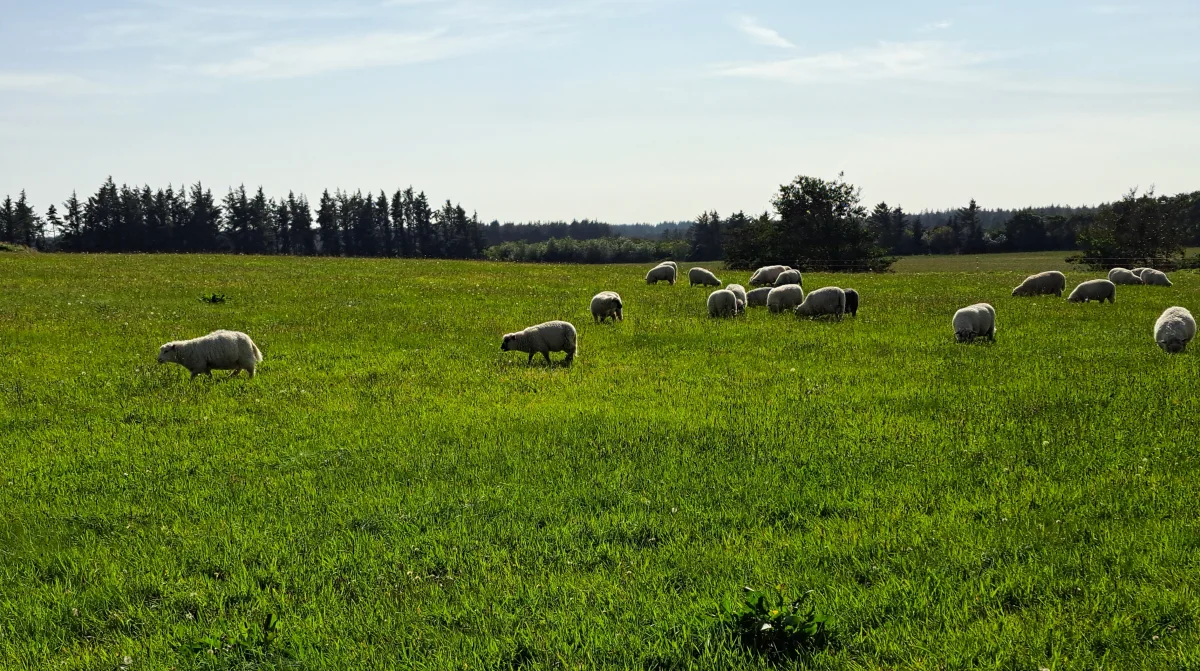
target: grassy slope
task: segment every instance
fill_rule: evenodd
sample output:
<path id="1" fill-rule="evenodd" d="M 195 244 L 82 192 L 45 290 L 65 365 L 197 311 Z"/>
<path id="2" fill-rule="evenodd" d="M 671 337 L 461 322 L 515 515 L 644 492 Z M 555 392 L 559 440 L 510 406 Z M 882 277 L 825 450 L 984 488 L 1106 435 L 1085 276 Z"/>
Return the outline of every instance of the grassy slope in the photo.
<path id="1" fill-rule="evenodd" d="M 1169 304 L 1200 308 L 1200 276 L 1179 273 L 1174 288 L 1120 288 L 1114 307 L 1007 297 L 1024 272 L 806 277 L 806 287 L 848 282 L 864 295 L 861 316 L 836 325 L 753 311 L 741 321 L 704 318 L 704 289 L 642 285 L 643 268 L 215 257 L 0 256 L 0 338 L 7 364 L 0 373 L 0 668 L 112 669 L 127 654 L 137 669 L 240 668 L 230 655 L 178 655 L 170 648 L 280 614 L 280 642 L 302 668 L 651 667 L 735 668 L 763 663 L 743 657 L 705 618 L 743 585 L 815 589 L 818 603 L 835 618 L 837 645 L 809 660 L 812 668 L 1200 668 L 1200 555 L 1196 352 L 1167 358 L 1151 342 L 1152 321 Z M 158 344 L 224 327 L 249 331 L 267 356 L 258 379 L 190 381 L 182 368 L 154 365 Z M 525 367 L 524 356 L 499 352 L 500 334 L 555 317 L 580 326 L 580 356 L 574 368 Z M 989 299 L 999 310 L 998 344 L 953 345 L 948 322 L 957 306 Z M 599 289 L 619 290 L 627 304 L 624 324 L 592 326 L 587 300 Z M 227 293 L 231 302 L 215 306 L 197 300 L 202 292 Z"/>

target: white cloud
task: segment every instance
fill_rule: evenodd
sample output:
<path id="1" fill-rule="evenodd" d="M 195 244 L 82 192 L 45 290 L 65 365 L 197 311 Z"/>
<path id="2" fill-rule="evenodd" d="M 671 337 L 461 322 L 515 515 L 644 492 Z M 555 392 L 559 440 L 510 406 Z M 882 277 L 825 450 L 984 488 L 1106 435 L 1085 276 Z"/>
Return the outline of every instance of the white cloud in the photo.
<path id="1" fill-rule="evenodd" d="M 76 94 L 100 92 L 103 88 L 95 83 L 79 76 L 64 74 L 48 73 L 5 72 L 0 71 L 0 91 L 13 92 L 32 92 L 44 94 L 48 93 L 72 95 Z"/>
<path id="2" fill-rule="evenodd" d="M 715 70 L 716 75 L 802 83 L 823 81 L 870 80 L 959 81 L 966 79 L 972 66 L 992 59 L 987 55 L 969 52 L 960 45 L 937 41 L 914 41 L 910 42 L 881 42 L 875 46 L 838 51 L 787 59 L 718 66 Z"/>
<path id="3" fill-rule="evenodd" d="M 201 65 L 198 69 L 201 73 L 216 77 L 269 78 L 285 78 L 306 76 L 351 69 L 406 65 L 446 59 L 480 51 L 507 40 L 508 36 L 500 34 L 474 37 L 448 35 L 444 29 L 418 33 L 382 32 L 317 41 L 269 44 L 253 47 L 245 57 Z"/>
<path id="4" fill-rule="evenodd" d="M 940 21 L 934 22 L 922 26 L 921 31 L 924 32 L 930 32 L 946 30 L 954 26 L 953 21 L 949 20 L 944 20 Z"/>
<path id="5" fill-rule="evenodd" d="M 796 48 L 794 44 L 780 35 L 777 31 L 762 25 L 753 17 L 742 16 L 737 18 L 735 25 L 743 34 L 748 36 L 751 40 L 760 45 L 790 49 Z"/>

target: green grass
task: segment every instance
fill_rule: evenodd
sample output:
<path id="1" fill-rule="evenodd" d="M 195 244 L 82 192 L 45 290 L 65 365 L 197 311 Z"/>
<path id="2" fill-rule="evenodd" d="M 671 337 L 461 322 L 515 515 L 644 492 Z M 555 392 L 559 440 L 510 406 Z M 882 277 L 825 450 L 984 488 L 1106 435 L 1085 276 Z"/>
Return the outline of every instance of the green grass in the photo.
<path id="1" fill-rule="evenodd" d="M 927 255 L 900 257 L 891 270 L 897 273 L 951 272 L 1009 272 L 1030 274 L 1047 270 L 1058 270 L 1065 272 L 1079 267 L 1066 263 L 1065 259 L 1080 252 L 1062 251 L 1043 252 L 967 255 Z"/>
<path id="2" fill-rule="evenodd" d="M 704 316 L 705 289 L 642 284 L 643 267 L 166 256 L 69 256 L 0 255 L 0 595 L 0 669 L 116 669 L 128 655 L 131 669 L 769 668 L 718 624 L 719 604 L 747 586 L 805 592 L 830 620 L 832 644 L 779 666 L 821 669 L 1200 669 L 1200 381 L 1195 350 L 1169 358 L 1152 342 L 1152 322 L 1170 304 L 1200 308 L 1200 275 L 1176 272 L 1174 288 L 1120 287 L 1114 306 L 1008 297 L 1026 271 L 805 277 L 805 286 L 849 285 L 863 294 L 861 316 L 835 324 L 751 311 L 745 319 L 713 321 Z M 184 368 L 154 364 L 158 345 L 218 328 L 246 330 L 266 355 L 257 379 L 189 379 Z M 525 365 L 525 355 L 499 351 L 501 334 L 557 317 L 579 326 L 580 356 L 571 368 Z M 954 309 L 983 299 L 998 308 L 998 343 L 956 346 L 949 325 Z M 594 326 L 587 312 L 590 297 L 602 288 L 620 291 L 626 302 L 624 323 Z M 279 617 L 275 641 L 262 647 L 256 632 L 269 614 Z M 214 292 L 229 297 L 223 305 L 200 301 Z M 1069 286 L 1094 274 L 1069 273 Z"/>

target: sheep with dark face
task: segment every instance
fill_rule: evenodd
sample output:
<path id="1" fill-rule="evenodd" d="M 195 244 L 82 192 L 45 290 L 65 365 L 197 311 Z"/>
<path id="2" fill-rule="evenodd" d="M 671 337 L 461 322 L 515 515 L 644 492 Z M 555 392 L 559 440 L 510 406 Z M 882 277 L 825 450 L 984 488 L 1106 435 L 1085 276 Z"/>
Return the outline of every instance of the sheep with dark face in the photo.
<path id="1" fill-rule="evenodd" d="M 1106 299 L 1111 303 L 1115 303 L 1115 283 L 1105 279 L 1096 279 L 1083 282 L 1076 287 L 1068 297 L 1068 301 L 1074 303 L 1097 301 L 1103 303 Z"/>
<path id="2" fill-rule="evenodd" d="M 1065 287 L 1066 276 L 1058 271 L 1047 271 L 1027 277 L 1018 287 L 1014 288 L 1011 295 L 1015 297 L 1025 297 L 1051 294 L 1061 297 Z"/>
<path id="3" fill-rule="evenodd" d="M 621 297 L 615 292 L 609 291 L 605 291 L 596 295 L 591 301 L 590 308 L 596 323 L 603 323 L 606 319 L 610 318 L 614 321 L 623 320 L 623 305 Z"/>
<path id="4" fill-rule="evenodd" d="M 189 340 L 169 342 L 161 346 L 158 357 L 158 363 L 175 363 L 183 366 L 191 372 L 192 378 L 202 374 L 212 377 L 211 370 L 232 370 L 231 377 L 238 375 L 241 370 L 246 370 L 249 378 L 255 377 L 256 365 L 264 359 L 258 348 L 246 333 L 224 330 L 217 330 L 205 336 Z"/>
<path id="5" fill-rule="evenodd" d="M 1175 306 L 1165 310 L 1156 322 L 1154 331 L 1155 341 L 1164 351 L 1170 354 L 1181 353 L 1195 336 L 1197 331 L 1197 325 L 1194 317 L 1186 308 Z"/>
<path id="6" fill-rule="evenodd" d="M 799 317 L 809 317 L 814 318 L 826 315 L 832 316 L 841 321 L 846 309 L 846 293 L 839 287 L 823 287 L 808 294 L 800 305 L 795 308 L 795 315 Z"/>
<path id="7" fill-rule="evenodd" d="M 543 355 L 548 366 L 551 362 L 550 352 L 566 352 L 565 363 L 570 364 L 574 360 L 577 350 L 577 332 L 573 325 L 564 321 L 551 321 L 530 327 L 518 332 L 503 335 L 501 350 L 525 352 L 529 354 L 528 363 L 532 363 L 534 355 L 538 353 Z"/>
<path id="8" fill-rule="evenodd" d="M 697 286 L 695 285 L 720 287 L 722 283 L 712 272 L 706 269 L 698 267 L 694 267 L 689 270 L 689 278 L 690 286 Z"/>
<path id="9" fill-rule="evenodd" d="M 844 289 L 846 302 L 845 305 L 845 312 L 855 317 L 856 317 L 860 299 L 859 294 L 855 289 L 850 288 Z"/>
<path id="10" fill-rule="evenodd" d="M 768 298 L 774 287 L 761 287 L 750 291 L 747 295 L 747 305 L 751 307 L 761 307 L 768 306 Z"/>
<path id="11" fill-rule="evenodd" d="M 955 314 L 952 321 L 956 341 L 960 343 L 969 343 L 980 337 L 985 337 L 994 342 L 996 329 L 996 314 L 992 305 L 985 303 L 980 303 L 958 310 Z"/>

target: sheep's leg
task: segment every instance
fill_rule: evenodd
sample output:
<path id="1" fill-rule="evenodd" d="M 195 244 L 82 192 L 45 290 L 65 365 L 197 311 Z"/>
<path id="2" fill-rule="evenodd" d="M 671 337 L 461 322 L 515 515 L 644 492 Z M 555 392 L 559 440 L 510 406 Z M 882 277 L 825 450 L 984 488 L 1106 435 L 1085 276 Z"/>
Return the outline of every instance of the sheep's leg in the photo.
<path id="1" fill-rule="evenodd" d="M 533 352 L 530 352 L 528 357 L 527 364 L 527 365 L 531 365 L 534 354 Z"/>
<path id="2" fill-rule="evenodd" d="M 191 379 L 193 380 L 202 373 L 195 371 L 191 371 Z"/>
<path id="3" fill-rule="evenodd" d="M 540 353 L 544 356 L 547 366 L 551 366 L 552 364 L 550 357 L 549 351 L 548 350 L 544 350 Z"/>
<path id="4" fill-rule="evenodd" d="M 241 370 L 240 368 L 234 368 L 229 376 L 230 378 L 235 377 L 237 377 Z"/>

